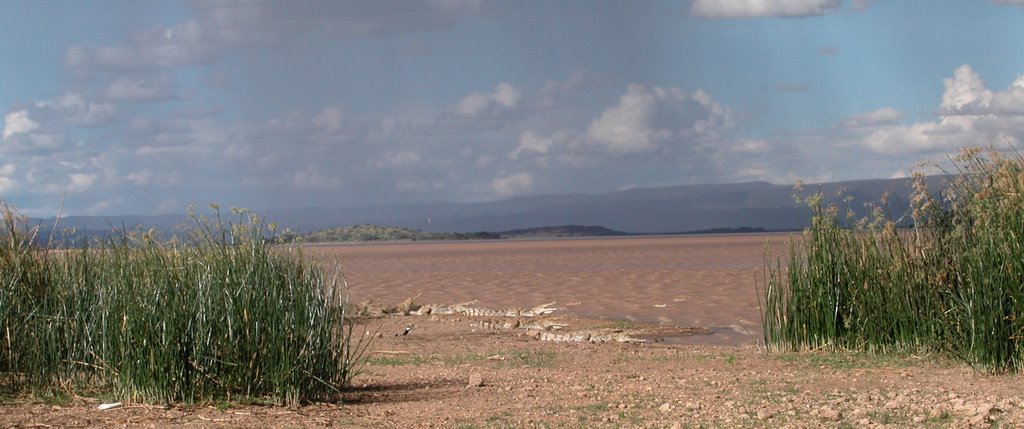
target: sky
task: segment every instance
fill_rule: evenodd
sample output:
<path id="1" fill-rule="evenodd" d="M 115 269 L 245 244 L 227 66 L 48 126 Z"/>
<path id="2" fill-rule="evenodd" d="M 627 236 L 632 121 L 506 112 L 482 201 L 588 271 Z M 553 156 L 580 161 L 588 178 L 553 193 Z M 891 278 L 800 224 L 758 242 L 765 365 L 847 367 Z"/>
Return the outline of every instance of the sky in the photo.
<path id="1" fill-rule="evenodd" d="M 190 204 L 269 210 L 292 207 L 336 207 L 414 202 L 472 202 L 551 193 L 597 193 L 641 187 L 760 181 L 782 184 L 907 176 L 921 161 L 941 160 L 964 146 L 1019 145 L 1024 129 L 1024 0 L 854 0 L 510 1 L 467 0 L 340 1 L 0 0 L 0 198 L 30 216 L 183 213 Z"/>

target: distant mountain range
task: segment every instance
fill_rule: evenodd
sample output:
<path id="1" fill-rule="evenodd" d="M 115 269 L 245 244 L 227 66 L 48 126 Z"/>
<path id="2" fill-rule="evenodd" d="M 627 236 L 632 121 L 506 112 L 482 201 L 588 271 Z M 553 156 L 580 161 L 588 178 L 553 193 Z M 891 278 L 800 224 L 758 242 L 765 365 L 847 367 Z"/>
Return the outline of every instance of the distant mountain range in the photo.
<path id="1" fill-rule="evenodd" d="M 419 203 L 365 206 L 305 208 L 259 212 L 260 216 L 301 234 L 333 228 L 367 224 L 395 226 L 428 232 L 446 232 L 459 233 L 489 231 L 507 231 L 559 225 L 597 225 L 616 231 L 645 234 L 740 228 L 760 228 L 766 230 L 794 230 L 803 228 L 809 220 L 809 210 L 793 201 L 794 189 L 788 185 L 774 185 L 764 181 L 728 184 L 699 185 L 633 189 L 599 194 L 560 194 L 525 196 L 490 202 L 468 203 Z M 896 217 L 907 211 L 911 179 L 877 179 L 805 185 L 804 195 L 820 189 L 827 203 L 841 201 L 838 190 L 845 189 L 844 195 L 852 197 L 851 207 L 860 213 L 865 202 L 878 202 L 884 193 L 891 194 L 887 210 Z M 73 216 L 60 219 L 60 228 L 74 227 L 81 231 L 106 233 L 112 229 L 140 227 L 168 231 L 187 224 L 188 218 L 184 214 L 151 216 Z M 943 178 L 936 176 L 928 178 L 929 187 L 934 191 L 940 190 Z M 36 219 L 44 227 L 55 222 L 51 219 Z M 237 216 L 226 214 L 225 219 L 238 220 Z"/>
<path id="2" fill-rule="evenodd" d="M 598 226 L 565 225 L 512 230 L 496 232 L 427 232 L 416 229 L 373 225 L 367 224 L 326 229 L 298 236 L 281 237 L 287 241 L 298 240 L 305 243 L 347 242 L 386 241 L 462 240 L 483 240 L 506 239 L 569 237 L 591 237 L 624 236 L 630 234 L 620 231 L 616 231 Z"/>

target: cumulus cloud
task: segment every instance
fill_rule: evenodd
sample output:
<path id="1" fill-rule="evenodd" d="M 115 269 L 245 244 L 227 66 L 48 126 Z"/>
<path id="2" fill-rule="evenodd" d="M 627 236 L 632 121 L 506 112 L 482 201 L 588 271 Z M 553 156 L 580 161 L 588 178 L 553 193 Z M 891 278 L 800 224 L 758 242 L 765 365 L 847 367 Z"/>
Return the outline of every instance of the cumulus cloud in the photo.
<path id="1" fill-rule="evenodd" d="M 837 126 L 839 128 L 857 128 L 872 127 L 888 125 L 893 125 L 904 117 L 903 113 L 891 107 L 886 107 L 870 112 L 851 116 L 841 121 Z"/>
<path id="2" fill-rule="evenodd" d="M 481 116 L 494 117 L 504 112 L 506 112 L 516 107 L 522 98 L 522 94 L 521 90 L 507 83 L 499 83 L 493 92 L 489 93 L 473 93 L 466 96 L 456 104 L 454 111 L 457 115 L 466 118 L 483 117 Z"/>
<path id="3" fill-rule="evenodd" d="M 732 112 L 715 101 L 701 89 L 691 95 L 678 88 L 666 88 L 654 87 L 649 89 L 640 84 L 631 84 L 620 98 L 618 104 L 607 109 L 588 126 L 586 133 L 592 145 L 606 152 L 623 154 L 649 152 L 668 142 L 676 142 L 717 136 L 720 131 L 730 128 L 734 125 Z"/>
<path id="4" fill-rule="evenodd" d="M 517 172 L 519 173 L 508 174 L 499 176 L 492 180 L 491 184 L 491 188 L 494 194 L 498 197 L 507 197 L 525 194 L 533 190 L 533 176 L 528 172 Z"/>
<path id="5" fill-rule="evenodd" d="M 5 114 L 5 122 L 3 130 L 3 137 L 5 140 L 14 134 L 25 133 L 29 132 L 38 128 L 40 125 L 29 118 L 29 112 L 26 110 L 19 110 Z"/>
<path id="6" fill-rule="evenodd" d="M 530 131 L 526 131 L 521 134 L 517 148 L 513 151 L 507 154 L 507 157 L 511 159 L 518 159 L 524 153 L 548 154 L 554 144 L 553 139 L 539 136 Z"/>
<path id="7" fill-rule="evenodd" d="M 774 17 L 796 17 L 819 16 L 840 9 L 840 0 L 695 0 L 691 5 L 691 13 L 699 17 L 710 19 L 736 19 Z"/>
<path id="8" fill-rule="evenodd" d="M 73 173 L 68 175 L 67 192 L 73 194 L 82 192 L 87 190 L 95 184 L 97 177 L 95 174 L 81 173 Z"/>
<path id="9" fill-rule="evenodd" d="M 312 118 L 312 123 L 328 133 L 333 133 L 339 131 L 342 127 L 344 116 L 343 109 L 339 106 L 331 106 L 326 108 L 318 114 Z"/>
<path id="10" fill-rule="evenodd" d="M 53 100 L 40 101 L 35 104 L 37 108 L 72 124 L 85 125 L 97 125 L 111 120 L 117 111 L 115 103 L 92 101 L 80 93 L 70 92 Z"/>
<path id="11" fill-rule="evenodd" d="M 17 170 L 16 166 L 13 164 L 5 164 L 0 167 L 0 194 L 6 194 L 11 192 L 16 189 L 18 185 L 18 181 L 13 177 Z"/>
<path id="12" fill-rule="evenodd" d="M 893 126 L 883 127 L 866 136 L 863 141 L 864 145 L 874 151 L 882 153 L 905 153 L 939 151 L 948 151 L 967 145 L 978 145 L 990 140 L 1015 142 L 1024 137 L 1024 76 L 1018 77 L 1007 89 L 996 92 L 989 90 L 976 72 L 968 65 L 963 65 L 954 71 L 953 77 L 944 79 L 945 90 L 942 96 L 937 121 L 919 122 L 904 126 Z"/>
<path id="13" fill-rule="evenodd" d="M 548 109 L 557 107 L 563 104 L 566 98 L 579 89 L 595 82 L 595 78 L 585 71 L 576 71 L 569 76 L 566 80 L 560 81 L 552 80 L 546 81 L 543 85 L 537 92 L 537 96 L 536 107 L 543 109 Z"/>

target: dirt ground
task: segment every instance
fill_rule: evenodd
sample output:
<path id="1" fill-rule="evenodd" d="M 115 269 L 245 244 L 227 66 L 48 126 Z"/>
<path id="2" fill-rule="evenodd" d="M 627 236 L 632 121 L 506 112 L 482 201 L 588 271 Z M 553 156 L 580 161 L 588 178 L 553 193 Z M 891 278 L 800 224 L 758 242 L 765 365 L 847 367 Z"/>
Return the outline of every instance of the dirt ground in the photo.
<path id="1" fill-rule="evenodd" d="M 96 410 L 99 399 L 85 398 L 46 403 L 23 398 L 6 398 L 0 409 L 0 426 L 27 428 L 72 427 L 316 427 L 357 428 L 619 428 L 754 427 L 1023 427 L 1021 376 L 986 376 L 960 364 L 933 357 L 887 357 L 823 353 L 767 353 L 753 346 L 688 345 L 685 337 L 672 343 L 660 342 L 657 333 L 666 331 L 664 326 L 562 318 L 573 329 L 589 328 L 654 333 L 642 344 L 538 341 L 519 329 L 483 329 L 478 318 L 455 316 L 395 316 L 368 321 L 368 330 L 379 333 L 368 361 L 341 404 L 309 404 L 296 408 L 231 404 L 173 405 L 169 407 L 135 404 L 104 411 Z M 414 326 L 408 335 L 399 335 L 408 324 Z"/>
<path id="2" fill-rule="evenodd" d="M 550 316 L 568 325 L 567 330 L 605 333 L 614 331 L 647 340 L 643 343 L 607 343 L 539 341 L 534 330 L 490 328 L 483 318 L 449 315 L 380 317 L 367 320 L 366 331 L 375 339 L 362 371 L 339 404 L 309 404 L 293 408 L 227 403 L 161 406 L 134 404 L 104 411 L 96 410 L 101 398 L 42 401 L 23 397 L 0 398 L 0 427 L 190 427 L 499 428 L 868 427 L 1024 427 L 1024 379 L 1014 375 L 985 375 L 959 363 L 932 356 L 876 356 L 822 352 L 768 353 L 762 348 L 755 282 L 762 274 L 765 242 L 780 247 L 785 235 L 644 238 L 480 243 L 433 243 L 331 246 L 319 250 L 342 261 L 355 303 L 366 300 L 392 305 L 417 295 L 420 303 L 451 304 L 479 299 L 478 307 L 532 306 L 556 300 L 558 310 Z"/>

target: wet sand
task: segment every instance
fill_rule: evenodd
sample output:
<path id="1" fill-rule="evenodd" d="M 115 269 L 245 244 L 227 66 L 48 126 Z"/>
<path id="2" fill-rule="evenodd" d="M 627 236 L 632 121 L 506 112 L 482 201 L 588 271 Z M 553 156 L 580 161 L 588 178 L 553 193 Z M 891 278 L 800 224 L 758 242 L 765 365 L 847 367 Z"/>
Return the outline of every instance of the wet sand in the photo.
<path id="1" fill-rule="evenodd" d="M 528 307 L 554 301 L 559 309 L 557 313 L 589 318 L 706 327 L 715 331 L 714 335 L 682 338 L 680 342 L 731 345 L 751 344 L 762 338 L 757 288 L 763 286 L 765 251 L 766 243 L 777 253 L 781 253 L 790 234 L 732 234 L 728 235 L 603 238 L 544 240 L 360 244 L 344 244 L 313 247 L 342 264 L 353 302 L 371 301 L 394 305 L 407 298 L 420 295 L 416 302 L 446 304 L 477 300 L 476 305 L 483 308 Z"/>

